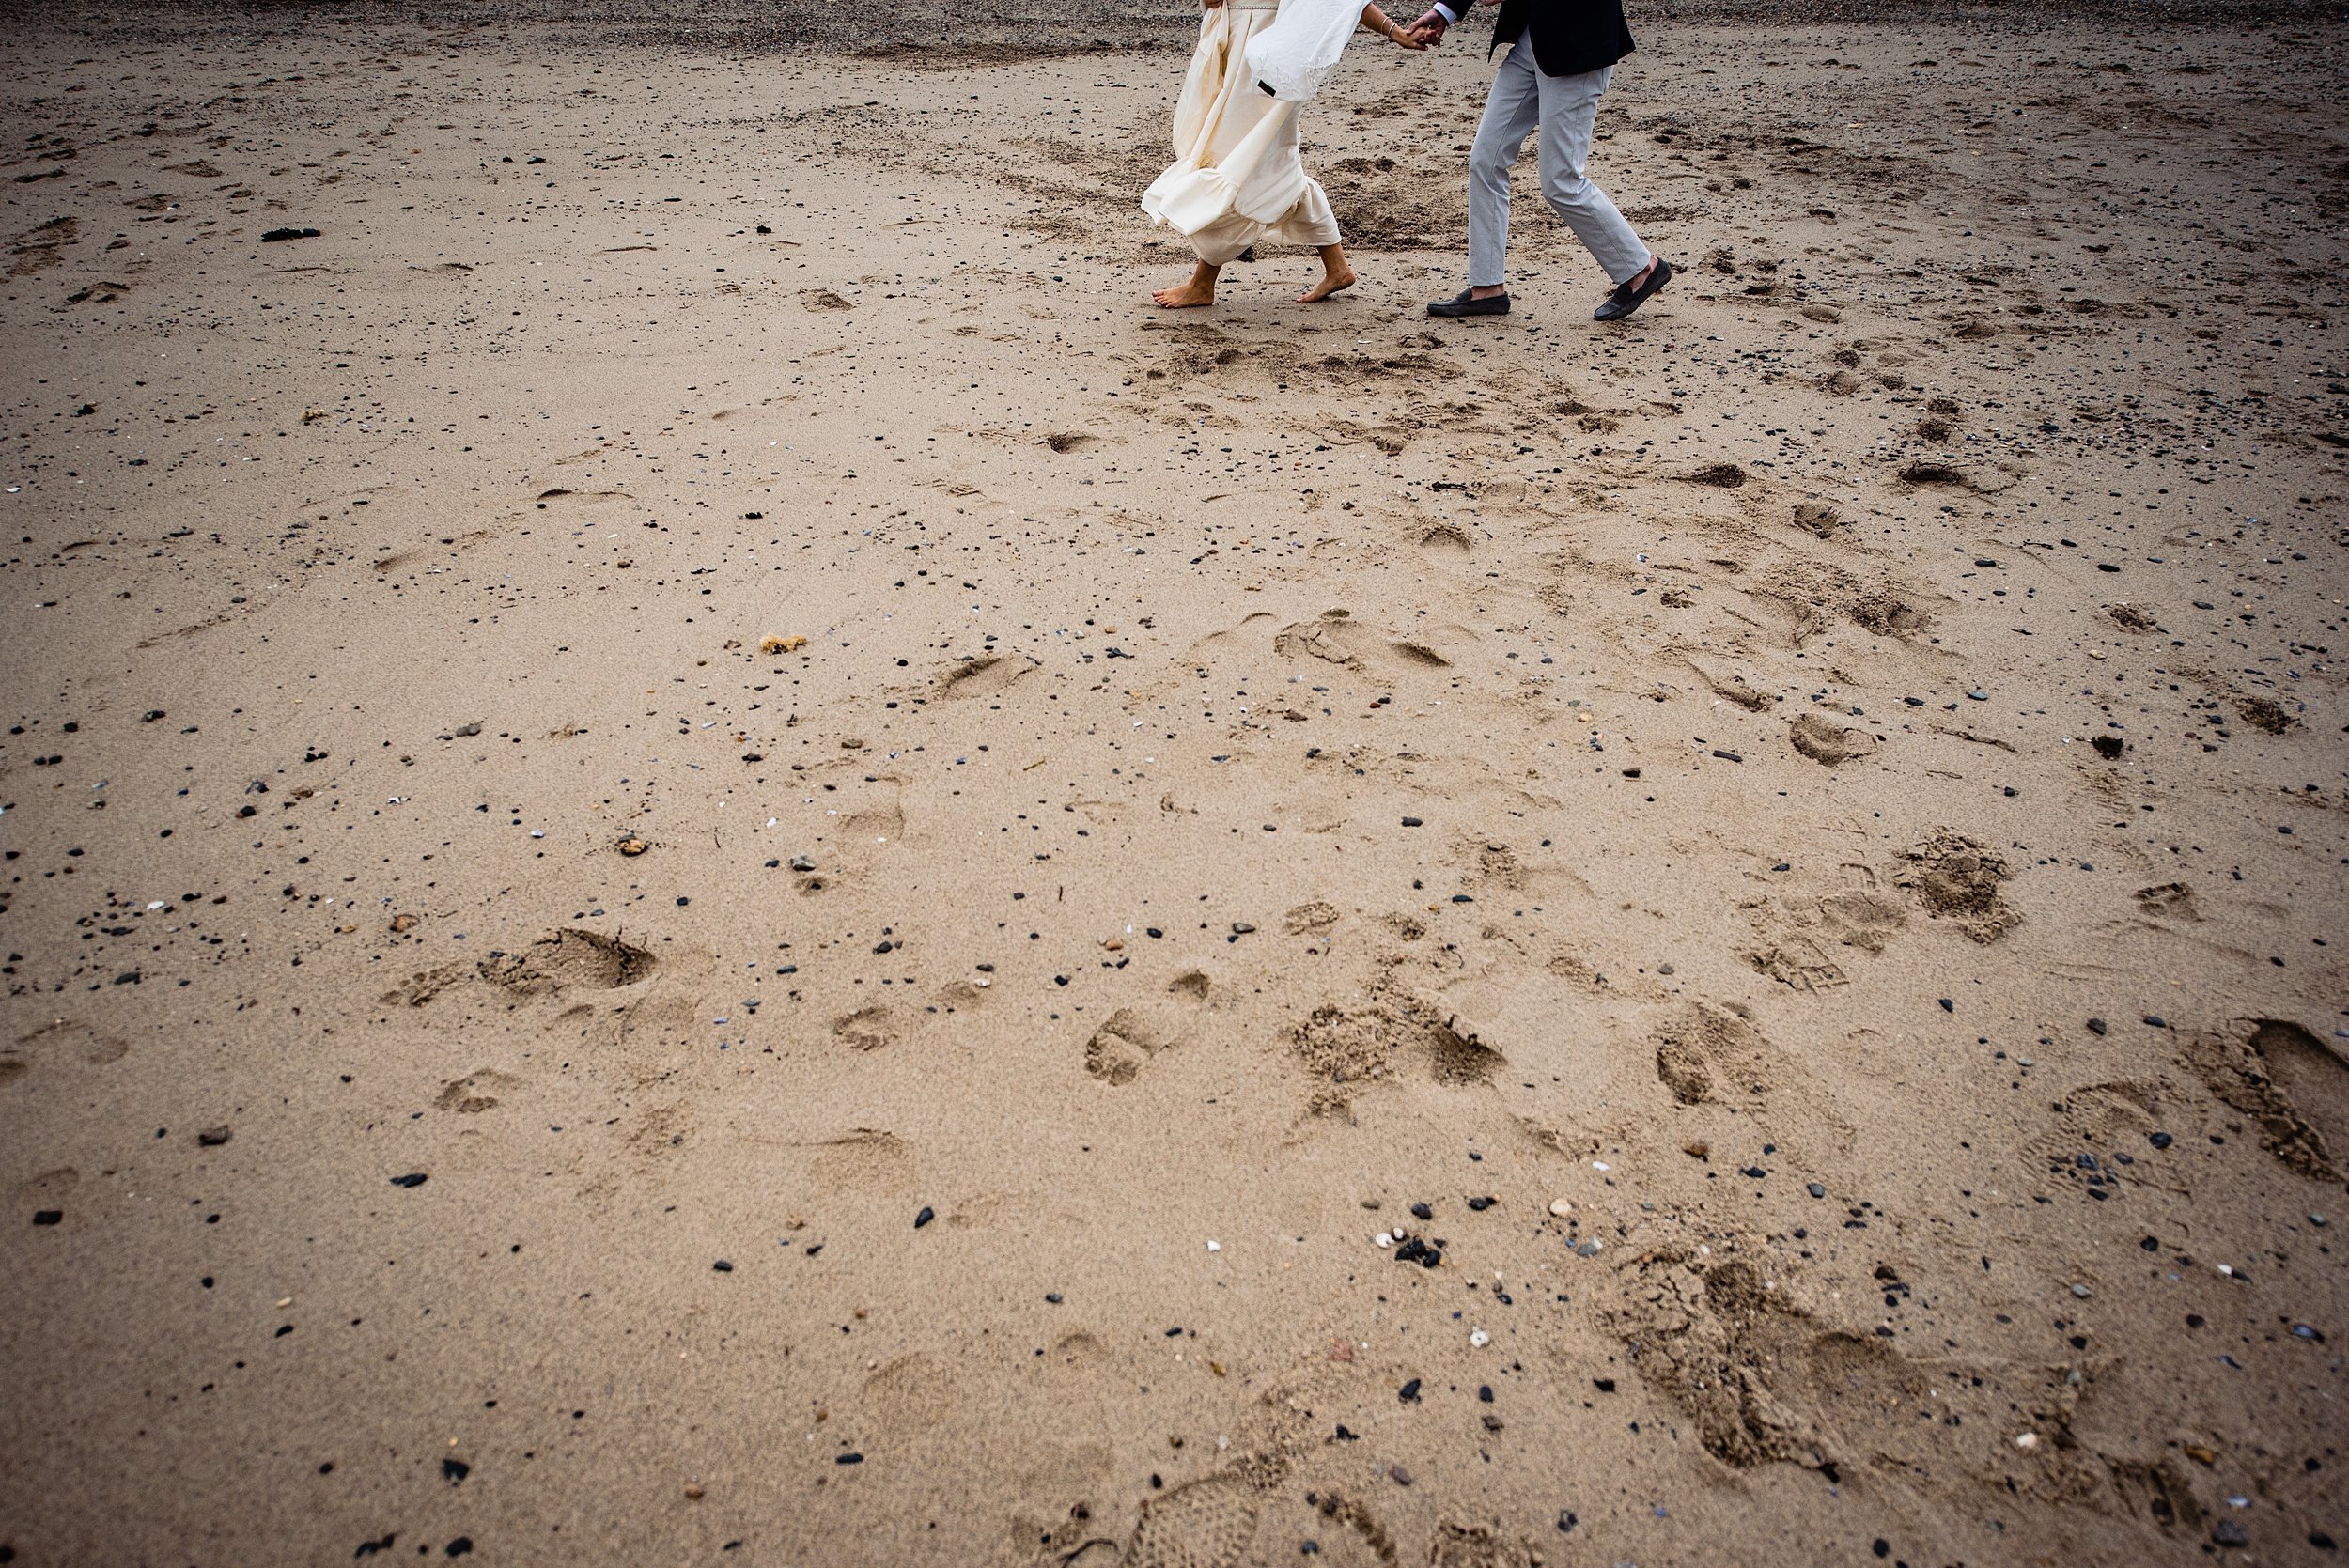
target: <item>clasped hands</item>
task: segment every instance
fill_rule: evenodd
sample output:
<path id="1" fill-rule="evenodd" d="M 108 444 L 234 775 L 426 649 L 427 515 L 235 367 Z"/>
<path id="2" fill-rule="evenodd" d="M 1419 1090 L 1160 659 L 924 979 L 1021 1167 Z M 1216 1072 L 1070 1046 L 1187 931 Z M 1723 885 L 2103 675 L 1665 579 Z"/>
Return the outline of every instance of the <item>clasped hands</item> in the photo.
<path id="1" fill-rule="evenodd" d="M 1423 47 L 1431 48 L 1439 47 L 1442 39 L 1451 24 L 1442 11 L 1431 7 L 1404 30 Z M 1473 4 L 1496 5 L 1499 0 L 1462 0 L 1456 8 L 1464 13 Z"/>
<path id="2" fill-rule="evenodd" d="M 1443 24 L 1441 13 L 1431 8 L 1426 15 L 1408 28 L 1396 25 L 1374 1 L 1363 8 L 1359 23 L 1361 29 L 1377 33 L 1402 48 L 1412 51 L 1425 50 L 1440 39 Z M 1211 11 L 1221 7 L 1226 0 L 1201 0 L 1203 9 Z M 1431 18 L 1437 28 L 1431 37 L 1423 30 Z"/>

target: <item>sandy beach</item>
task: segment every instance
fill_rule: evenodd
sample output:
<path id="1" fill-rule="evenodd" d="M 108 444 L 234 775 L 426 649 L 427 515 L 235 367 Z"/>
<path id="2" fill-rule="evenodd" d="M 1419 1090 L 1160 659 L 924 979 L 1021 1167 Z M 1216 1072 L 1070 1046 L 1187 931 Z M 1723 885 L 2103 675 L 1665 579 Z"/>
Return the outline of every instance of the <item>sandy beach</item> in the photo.
<path id="1" fill-rule="evenodd" d="M 2349 701 L 2341 657 L 2349 546 L 2349 24 L 2322 11 L 1645 12 L 1601 113 L 1591 169 L 1682 277 L 1626 324 L 1591 322 L 1606 282 L 1519 169 L 1511 317 L 1431 322 L 1463 277 L 1466 155 L 1490 70 L 1471 27 L 1426 56 L 1359 43 L 1302 126 L 1362 282 L 1308 309 L 1309 251 L 1234 265 L 1211 311 L 1151 309 L 1190 255 L 1135 206 L 1166 153 L 1191 12 L 683 13 L 199 7 L 9 13 L 0 609 L 0 1561 L 30 1565 L 385 1562 L 1053 1565 L 2331 1563 L 2349 1536 L 2341 1244 L 2349 1169 Z"/>

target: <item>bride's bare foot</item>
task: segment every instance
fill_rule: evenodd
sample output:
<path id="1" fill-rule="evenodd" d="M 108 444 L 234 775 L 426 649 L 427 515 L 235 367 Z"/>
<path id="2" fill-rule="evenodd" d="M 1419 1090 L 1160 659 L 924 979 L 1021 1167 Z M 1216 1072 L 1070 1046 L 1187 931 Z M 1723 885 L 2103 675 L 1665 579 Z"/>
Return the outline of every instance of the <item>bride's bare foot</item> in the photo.
<path id="1" fill-rule="evenodd" d="M 1197 266 L 1191 278 L 1186 283 L 1175 287 L 1154 291 L 1152 298 L 1160 307 L 1170 309 L 1209 306 L 1214 303 L 1219 270 L 1203 263 Z"/>
<path id="2" fill-rule="evenodd" d="M 1356 284 L 1358 278 L 1348 264 L 1341 243 L 1316 247 L 1326 273 L 1315 287 L 1298 297 L 1298 303 L 1317 303 L 1330 298 Z"/>
<path id="3" fill-rule="evenodd" d="M 1356 274 L 1349 269 L 1330 272 L 1311 289 L 1298 297 L 1298 303 L 1315 303 L 1326 300 L 1354 286 L 1358 280 Z"/>

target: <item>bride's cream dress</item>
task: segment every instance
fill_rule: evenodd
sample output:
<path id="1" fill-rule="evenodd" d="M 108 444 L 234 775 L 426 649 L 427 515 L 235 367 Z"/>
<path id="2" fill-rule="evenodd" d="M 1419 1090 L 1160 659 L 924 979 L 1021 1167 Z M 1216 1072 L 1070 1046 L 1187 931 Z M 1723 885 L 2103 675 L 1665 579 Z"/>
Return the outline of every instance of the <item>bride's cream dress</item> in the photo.
<path id="1" fill-rule="evenodd" d="M 1203 263 L 1221 267 L 1256 242 L 1283 242 L 1317 248 L 1341 242 L 1340 232 L 1326 193 L 1302 168 L 1299 145 L 1299 103 L 1276 101 L 1247 78 L 1244 59 L 1248 42 L 1275 21 L 1278 0 L 1229 0 L 1204 13 L 1200 39 L 1174 114 L 1173 137 L 1175 161 L 1145 192 L 1141 206 L 1154 220 L 1187 236 Z"/>

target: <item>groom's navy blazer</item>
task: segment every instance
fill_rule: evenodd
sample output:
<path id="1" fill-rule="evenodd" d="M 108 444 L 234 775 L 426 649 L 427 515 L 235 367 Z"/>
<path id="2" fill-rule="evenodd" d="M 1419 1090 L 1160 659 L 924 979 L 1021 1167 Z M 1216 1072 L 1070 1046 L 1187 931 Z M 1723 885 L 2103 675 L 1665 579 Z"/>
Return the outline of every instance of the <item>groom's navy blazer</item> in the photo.
<path id="1" fill-rule="evenodd" d="M 1545 75 L 1574 76 L 1610 67 L 1632 52 L 1635 47 L 1620 0 L 1501 0 L 1493 38 L 1493 48 L 1525 39 L 1532 45 L 1534 61 Z"/>

